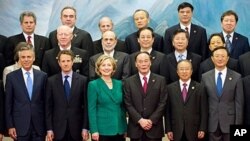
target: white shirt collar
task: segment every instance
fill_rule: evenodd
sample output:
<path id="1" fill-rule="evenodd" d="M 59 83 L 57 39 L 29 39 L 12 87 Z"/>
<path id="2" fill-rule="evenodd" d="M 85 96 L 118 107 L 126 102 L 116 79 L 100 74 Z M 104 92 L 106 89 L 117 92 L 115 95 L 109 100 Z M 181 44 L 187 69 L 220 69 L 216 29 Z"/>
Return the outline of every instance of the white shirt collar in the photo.
<path id="1" fill-rule="evenodd" d="M 148 52 L 150 55 L 152 51 L 152 48 L 149 49 L 145 52 Z M 141 52 L 145 50 L 140 50 Z"/>
<path id="2" fill-rule="evenodd" d="M 191 26 L 191 22 L 188 26 L 186 26 L 180 23 L 181 30 L 182 29 L 187 30 L 184 28 L 188 27 L 189 33 L 190 33 Z"/>
<path id="3" fill-rule="evenodd" d="M 174 53 L 177 61 L 179 58 L 177 57 L 181 54 L 183 55 L 183 59 L 187 59 L 187 51 L 186 49 L 183 53 L 180 53 L 175 50 Z"/>
<path id="4" fill-rule="evenodd" d="M 71 50 L 71 45 L 69 46 L 70 47 L 64 48 L 59 45 L 60 50 Z"/>
<path id="5" fill-rule="evenodd" d="M 143 75 L 140 73 L 139 72 L 139 76 L 143 86 L 144 82 L 143 77 L 146 75 Z M 149 71 L 149 72 L 146 76 L 147 78 L 147 82 L 148 82 L 150 77 L 151 71 Z"/>
<path id="6" fill-rule="evenodd" d="M 185 83 L 188 85 L 186 87 L 188 90 L 191 80 L 190 78 L 189 80 L 185 82 L 181 80 L 180 78 L 179 81 L 179 82 L 181 90 L 182 90 L 184 86 L 182 85 Z"/>
<path id="7" fill-rule="evenodd" d="M 112 51 L 109 53 L 108 53 L 104 51 L 104 54 L 112 57 L 114 56 L 114 52 L 116 52 L 114 50 Z"/>

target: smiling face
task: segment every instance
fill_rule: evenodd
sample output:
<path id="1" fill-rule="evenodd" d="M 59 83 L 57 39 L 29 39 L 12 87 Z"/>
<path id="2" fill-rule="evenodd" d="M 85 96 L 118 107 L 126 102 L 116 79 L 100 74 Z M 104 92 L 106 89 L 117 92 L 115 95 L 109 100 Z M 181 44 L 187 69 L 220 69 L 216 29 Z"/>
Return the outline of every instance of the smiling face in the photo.
<path id="1" fill-rule="evenodd" d="M 210 51 L 214 50 L 216 47 L 225 46 L 225 44 L 224 44 L 222 39 L 221 36 L 213 36 L 210 41 L 209 46 Z"/>
<path id="2" fill-rule="evenodd" d="M 114 70 L 112 63 L 109 59 L 105 59 L 100 65 L 99 67 L 99 71 L 101 75 L 102 76 L 107 77 L 112 76 L 112 74 Z"/>
<path id="3" fill-rule="evenodd" d="M 137 67 L 138 71 L 139 72 L 143 75 L 147 75 L 148 74 L 150 70 L 151 64 L 150 56 L 148 54 L 144 53 L 140 53 L 136 58 L 135 65 Z"/>
<path id="4" fill-rule="evenodd" d="M 224 49 L 219 49 L 214 51 L 211 57 L 212 60 L 215 66 L 215 68 L 217 68 L 219 70 L 223 70 L 226 66 L 229 59 L 228 52 L 227 54 L 226 48 Z"/>
<path id="5" fill-rule="evenodd" d="M 112 52 L 114 49 L 116 45 L 117 41 L 116 37 L 114 32 L 110 31 L 105 31 L 107 32 L 103 33 L 102 38 L 102 42 L 103 50 L 108 53 Z"/>
<path id="6" fill-rule="evenodd" d="M 26 69 L 24 70 L 29 71 L 32 67 L 33 63 L 35 60 L 35 55 L 33 51 L 29 49 L 30 50 L 23 50 L 19 51 L 19 61 L 23 69 Z"/>
<path id="7" fill-rule="evenodd" d="M 71 41 L 73 37 L 72 31 L 68 26 L 64 25 L 60 26 L 57 30 L 57 37 L 59 46 L 63 47 L 61 48 L 66 48 L 70 46 L 71 45 Z"/>
<path id="8" fill-rule="evenodd" d="M 141 50 L 147 50 L 151 48 L 152 48 L 152 47 L 154 40 L 153 34 L 149 29 L 145 29 L 141 31 L 139 35 L 138 42 L 141 48 Z"/>
<path id="9" fill-rule="evenodd" d="M 184 61 L 182 61 L 178 63 L 177 68 L 177 73 L 180 79 L 185 82 L 189 80 L 191 78 L 192 72 L 192 64 L 190 62 Z"/>
<path id="10" fill-rule="evenodd" d="M 172 44 L 173 44 L 174 47 L 177 52 L 184 52 L 186 49 L 188 45 L 188 39 L 185 32 L 179 32 L 181 33 L 176 33 L 178 34 L 174 35 Z"/>
<path id="11" fill-rule="evenodd" d="M 221 24 L 223 31 L 229 34 L 233 32 L 235 29 L 237 23 L 236 19 L 234 15 L 228 15 L 224 16 L 224 17 L 221 23 Z"/>

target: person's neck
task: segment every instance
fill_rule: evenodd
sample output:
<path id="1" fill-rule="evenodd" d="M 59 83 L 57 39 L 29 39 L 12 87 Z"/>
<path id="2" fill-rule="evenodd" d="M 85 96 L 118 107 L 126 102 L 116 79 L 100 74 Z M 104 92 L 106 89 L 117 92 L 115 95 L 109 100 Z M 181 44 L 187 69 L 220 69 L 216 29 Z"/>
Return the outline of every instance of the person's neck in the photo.
<path id="1" fill-rule="evenodd" d="M 176 50 L 179 54 L 183 54 L 186 50 Z"/>
<path id="2" fill-rule="evenodd" d="M 101 76 L 102 79 L 106 82 L 111 82 L 112 80 L 113 79 L 109 76 Z"/>
<path id="3" fill-rule="evenodd" d="M 192 22 L 189 22 L 185 23 L 180 23 L 185 26 L 189 26 L 191 23 Z"/>
<path id="4" fill-rule="evenodd" d="M 223 67 L 215 67 L 218 71 L 222 71 L 227 67 L 225 66 Z"/>

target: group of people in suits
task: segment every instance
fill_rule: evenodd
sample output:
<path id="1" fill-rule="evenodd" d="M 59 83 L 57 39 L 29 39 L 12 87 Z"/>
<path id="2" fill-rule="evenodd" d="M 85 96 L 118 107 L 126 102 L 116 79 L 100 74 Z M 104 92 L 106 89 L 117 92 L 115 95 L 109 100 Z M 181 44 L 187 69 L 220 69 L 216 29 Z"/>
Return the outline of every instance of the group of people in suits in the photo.
<path id="1" fill-rule="evenodd" d="M 6 123 L 9 137 L 19 141 L 35 140 L 44 140 L 46 135 L 47 140 L 67 141 L 88 140 L 90 131 L 92 140 L 107 141 L 113 140 L 118 141 L 125 140 L 126 135 L 133 141 L 160 141 L 165 133 L 170 140 L 194 141 L 206 138 L 212 141 L 229 141 L 229 128 L 231 124 L 248 124 L 250 119 L 249 93 L 248 86 L 250 82 L 248 63 L 250 56 L 248 39 L 235 31 L 238 20 L 237 14 L 231 10 L 224 12 L 221 17 L 222 32 L 212 34 L 207 43 L 207 36 L 205 28 L 192 23 L 192 17 L 194 8 L 190 3 L 184 2 L 178 6 L 179 23 L 165 30 L 164 38 L 149 27 L 150 17 L 147 11 L 143 9 L 136 10 L 133 15 L 135 25 L 138 30 L 126 37 L 125 41 L 119 40 L 113 30 L 114 25 L 110 17 L 102 17 L 99 22 L 99 28 L 102 34 L 101 39 L 92 42 L 91 34 L 76 27 L 76 10 L 72 7 L 64 7 L 61 12 L 61 25 L 49 34 L 49 38 L 35 34 L 36 17 L 33 12 L 25 11 L 20 16 L 20 23 L 23 33 L 6 38 L 0 35 L 0 58 L 1 62 L 0 67 L 1 73 L 5 65 L 10 65 L 4 69 L 3 83 L 0 87 L 0 141 Z M 2 112 L 5 112 L 5 124 L 3 119 Z M 163 122 L 163 116 L 165 116 L 165 126 Z M 128 123 L 125 119 L 128 115 Z M 31 82 L 32 87 L 28 87 Z"/>

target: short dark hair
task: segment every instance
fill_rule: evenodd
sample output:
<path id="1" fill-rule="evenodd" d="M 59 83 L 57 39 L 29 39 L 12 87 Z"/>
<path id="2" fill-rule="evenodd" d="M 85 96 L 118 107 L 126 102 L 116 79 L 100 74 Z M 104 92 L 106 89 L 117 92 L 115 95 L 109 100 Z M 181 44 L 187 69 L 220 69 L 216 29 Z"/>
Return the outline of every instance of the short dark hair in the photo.
<path id="1" fill-rule="evenodd" d="M 36 16 L 33 12 L 29 11 L 25 11 L 21 13 L 19 19 L 20 23 L 22 23 L 24 19 L 25 16 L 32 17 L 33 17 L 35 24 L 36 22 Z"/>
<path id="2" fill-rule="evenodd" d="M 64 7 L 61 11 L 61 16 L 62 16 L 63 11 L 67 9 L 70 9 L 74 11 L 75 13 L 75 18 L 76 16 L 76 9 L 74 7 L 70 6 L 68 6 Z"/>
<path id="3" fill-rule="evenodd" d="M 174 38 L 177 34 L 181 33 L 185 33 L 185 35 L 188 41 L 189 39 L 189 35 L 187 31 L 183 29 L 179 28 L 177 29 L 173 32 L 172 40 L 172 42 Z"/>
<path id="4" fill-rule="evenodd" d="M 227 48 L 222 46 L 221 46 L 219 47 L 218 47 L 213 50 L 212 51 L 212 57 L 214 54 L 214 52 L 221 49 L 226 51 L 227 52 L 227 56 L 229 56 L 229 52 Z"/>
<path id="5" fill-rule="evenodd" d="M 28 48 L 32 48 L 32 44 L 28 44 L 27 42 L 19 42 L 15 48 L 14 51 L 14 60 L 16 63 L 19 59 L 19 51 L 24 50 L 28 50 Z"/>
<path id="6" fill-rule="evenodd" d="M 74 53 L 70 50 L 63 50 L 59 51 L 59 52 L 57 56 L 57 60 L 59 61 L 62 54 L 63 56 L 63 54 L 71 56 L 71 60 L 74 61 L 74 57 L 75 57 Z"/>
<path id="7" fill-rule="evenodd" d="M 220 33 L 215 33 L 211 34 L 208 40 L 208 44 L 210 44 L 211 40 L 214 36 L 216 36 L 220 37 L 223 43 L 225 44 L 225 40 L 222 34 Z"/>
<path id="8" fill-rule="evenodd" d="M 186 2 L 182 2 L 184 3 L 179 4 L 178 9 L 178 11 L 181 9 L 188 7 L 192 9 L 191 10 L 192 12 L 194 8 L 190 3 Z"/>
<path id="9" fill-rule="evenodd" d="M 137 57 L 141 54 L 145 54 L 149 56 L 150 60 L 151 61 L 152 61 L 152 57 L 151 56 L 148 52 L 144 51 L 136 53 L 135 58 L 135 63 L 137 59 Z"/>
<path id="10" fill-rule="evenodd" d="M 238 15 L 236 14 L 237 13 L 232 10 L 227 10 L 229 11 L 224 12 L 221 17 L 221 23 L 226 15 L 227 16 L 233 15 L 235 18 L 237 24 L 238 20 Z"/>
<path id="11" fill-rule="evenodd" d="M 148 11 L 147 11 L 143 9 L 138 9 L 134 12 L 133 17 L 134 19 L 134 16 L 137 12 L 142 11 L 146 13 L 146 17 L 149 18 L 149 14 Z"/>
<path id="12" fill-rule="evenodd" d="M 142 28 L 137 31 L 137 38 L 139 38 L 142 31 L 147 30 L 151 31 L 152 36 L 154 39 L 154 30 L 150 27 L 144 27 Z"/>

